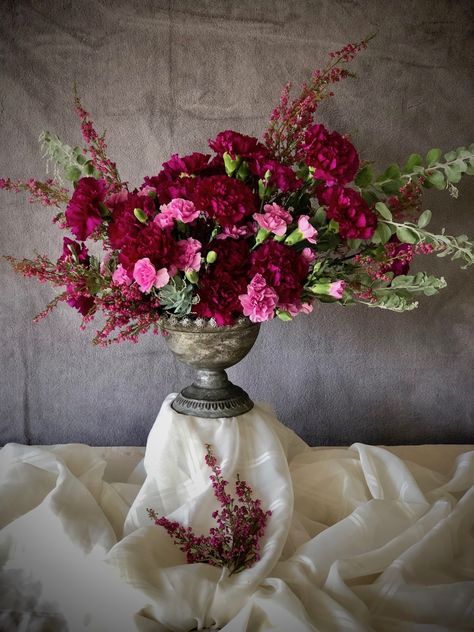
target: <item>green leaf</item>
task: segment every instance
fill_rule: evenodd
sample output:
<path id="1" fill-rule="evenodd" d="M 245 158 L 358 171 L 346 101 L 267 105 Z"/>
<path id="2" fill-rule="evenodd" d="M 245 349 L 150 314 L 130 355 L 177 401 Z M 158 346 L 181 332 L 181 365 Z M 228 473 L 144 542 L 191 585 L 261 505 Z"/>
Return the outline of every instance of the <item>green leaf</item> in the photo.
<path id="1" fill-rule="evenodd" d="M 381 244 L 385 244 L 388 242 L 392 235 L 390 228 L 387 224 L 383 223 L 379 223 L 375 231 L 371 241 L 376 244 L 380 243 Z"/>
<path id="2" fill-rule="evenodd" d="M 382 184 L 381 187 L 383 191 L 386 195 L 393 195 L 398 194 L 400 190 L 403 185 L 404 184 L 402 180 L 396 179 Z"/>
<path id="3" fill-rule="evenodd" d="M 393 162 L 386 170 L 383 175 L 385 180 L 386 179 L 398 179 L 400 176 L 400 169 L 398 165 L 394 163 Z"/>
<path id="4" fill-rule="evenodd" d="M 247 162 L 243 161 L 236 173 L 236 176 L 238 180 L 245 181 L 250 173 L 249 168 Z"/>
<path id="5" fill-rule="evenodd" d="M 321 226 L 325 223 L 326 219 L 326 212 L 324 208 L 325 207 L 319 207 L 314 214 L 312 223 L 314 222 L 317 226 Z"/>
<path id="6" fill-rule="evenodd" d="M 423 228 L 427 226 L 430 222 L 432 217 L 432 213 L 431 211 L 427 209 L 420 216 L 417 223 L 419 228 Z"/>
<path id="7" fill-rule="evenodd" d="M 419 239 L 417 234 L 415 233 L 409 228 L 405 226 L 398 226 L 396 232 L 396 234 L 400 242 L 404 243 L 413 244 L 418 243 Z"/>
<path id="8" fill-rule="evenodd" d="M 451 165 L 447 165 L 445 166 L 445 170 L 446 176 L 449 182 L 456 184 L 457 183 L 461 180 L 462 175 L 461 171 L 458 166 L 454 163 Z"/>
<path id="9" fill-rule="evenodd" d="M 65 169 L 64 174 L 66 179 L 74 183 L 75 182 L 81 177 L 82 173 L 80 168 L 75 166 L 70 166 Z"/>
<path id="10" fill-rule="evenodd" d="M 426 178 L 428 181 L 430 183 L 438 189 L 441 190 L 446 187 L 446 180 L 445 176 L 442 172 L 438 171 L 433 171 L 432 173 L 426 174 Z"/>
<path id="11" fill-rule="evenodd" d="M 404 167 L 404 173 L 412 173 L 415 166 L 420 166 L 423 164 L 423 160 L 421 155 L 416 153 L 412 153 L 409 157 Z"/>
<path id="12" fill-rule="evenodd" d="M 362 244 L 362 240 L 360 239 L 348 239 L 347 242 L 347 244 L 350 250 L 358 250 L 361 244 Z"/>
<path id="13" fill-rule="evenodd" d="M 434 148 L 429 151 L 428 152 L 426 156 L 426 161 L 429 167 L 439 162 L 440 158 L 441 158 L 442 152 L 439 148 Z"/>
<path id="14" fill-rule="evenodd" d="M 388 207 L 387 207 L 385 203 L 381 202 L 376 202 L 375 207 L 378 213 L 385 219 L 389 221 L 392 221 L 392 214 Z"/>
<path id="15" fill-rule="evenodd" d="M 361 188 L 365 188 L 370 185 L 373 179 L 373 171 L 370 165 L 365 165 L 358 173 L 355 179 L 355 184 Z"/>
<path id="16" fill-rule="evenodd" d="M 451 151 L 444 154 L 444 159 L 449 162 L 450 162 L 456 159 L 457 157 L 457 152 L 455 151 Z"/>
<path id="17" fill-rule="evenodd" d="M 377 202 L 379 198 L 378 197 L 374 192 L 365 190 L 363 191 L 362 192 L 362 196 L 365 202 L 370 206 L 376 202 Z"/>

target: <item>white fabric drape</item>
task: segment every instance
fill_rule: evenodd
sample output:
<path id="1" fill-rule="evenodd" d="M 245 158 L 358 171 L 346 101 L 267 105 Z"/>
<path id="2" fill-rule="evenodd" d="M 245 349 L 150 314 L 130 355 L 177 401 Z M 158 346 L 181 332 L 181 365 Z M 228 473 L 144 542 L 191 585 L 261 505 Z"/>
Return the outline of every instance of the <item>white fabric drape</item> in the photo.
<path id="1" fill-rule="evenodd" d="M 0 536 L 1 584 L 0 630 L 184 631 L 216 626 L 228 632 L 371 630 L 396 631 L 472 630 L 474 614 L 474 450 L 458 455 L 449 475 L 400 458 L 386 449 L 356 443 L 349 448 L 312 449 L 276 420 L 272 412 L 262 404 L 239 418 L 210 420 L 177 415 L 170 407 L 171 395 L 164 403 L 149 436 L 144 459 L 124 478 L 116 465 L 113 473 L 98 449 L 82 445 L 31 447 L 9 443 L 0 453 L 1 482 L 0 493 L 2 530 Z M 210 514 L 217 508 L 204 459 L 206 442 L 212 444 L 226 480 L 233 482 L 238 472 L 272 513 L 262 544 L 262 559 L 250 569 L 229 577 L 225 571 L 203 564 L 189 564 L 163 529 L 150 523 L 146 507 L 193 527 L 195 533 L 206 533 L 213 522 Z"/>

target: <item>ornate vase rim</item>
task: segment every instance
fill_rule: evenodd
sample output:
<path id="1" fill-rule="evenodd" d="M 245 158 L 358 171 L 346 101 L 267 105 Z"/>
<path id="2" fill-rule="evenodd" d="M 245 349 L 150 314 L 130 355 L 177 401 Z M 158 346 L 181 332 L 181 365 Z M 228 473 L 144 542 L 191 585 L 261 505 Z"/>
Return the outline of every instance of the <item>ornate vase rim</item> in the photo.
<path id="1" fill-rule="evenodd" d="M 246 317 L 241 317 L 234 323 L 230 325 L 219 326 L 215 319 L 184 317 L 179 318 L 174 316 L 162 316 L 158 324 L 165 330 L 195 333 L 200 332 L 220 334 L 224 332 L 241 330 L 260 326 L 260 323 L 255 323 Z"/>

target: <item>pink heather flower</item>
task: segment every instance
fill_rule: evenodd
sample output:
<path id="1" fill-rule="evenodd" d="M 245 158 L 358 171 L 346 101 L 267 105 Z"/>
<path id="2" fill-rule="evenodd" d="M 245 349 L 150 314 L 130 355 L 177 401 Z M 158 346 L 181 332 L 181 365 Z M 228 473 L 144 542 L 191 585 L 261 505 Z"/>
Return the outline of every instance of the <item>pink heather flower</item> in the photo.
<path id="1" fill-rule="evenodd" d="M 187 239 L 178 241 L 176 244 L 177 255 L 174 264 L 178 270 L 188 271 L 189 270 L 199 271 L 201 264 L 201 256 L 200 252 L 202 245 L 199 241 L 193 238 L 189 238 Z"/>
<path id="2" fill-rule="evenodd" d="M 292 216 L 283 208 L 274 202 L 273 204 L 266 204 L 264 207 L 265 214 L 260 214 L 256 213 L 253 216 L 261 228 L 278 236 L 283 236 L 286 232 L 287 226 L 292 222 Z"/>
<path id="3" fill-rule="evenodd" d="M 311 249 L 311 248 L 307 247 L 301 251 L 301 255 L 305 261 L 309 264 L 311 264 L 317 257 L 316 253 Z"/>
<path id="4" fill-rule="evenodd" d="M 302 234 L 304 239 L 305 239 L 311 243 L 316 243 L 316 239 L 314 238 L 317 234 L 317 230 L 310 224 L 309 220 L 309 216 L 305 215 L 301 215 L 298 220 L 298 227 Z"/>
<path id="5" fill-rule="evenodd" d="M 165 267 L 157 271 L 151 262 L 149 258 L 144 258 L 137 261 L 135 264 L 133 272 L 133 277 L 142 292 L 147 293 L 154 287 L 160 288 L 167 284 L 169 280 L 169 275 Z"/>
<path id="6" fill-rule="evenodd" d="M 346 285 L 345 281 L 339 280 L 338 281 L 332 282 L 330 285 L 329 292 L 329 296 L 330 296 L 337 299 L 341 299 Z"/>
<path id="7" fill-rule="evenodd" d="M 115 284 L 120 285 L 130 285 L 132 282 L 125 269 L 120 263 L 114 272 L 112 276 L 112 280 Z"/>
<path id="8" fill-rule="evenodd" d="M 243 314 L 249 317 L 252 322 L 261 322 L 269 320 L 274 317 L 274 311 L 278 301 L 278 295 L 272 288 L 268 286 L 264 278 L 261 274 L 256 274 L 247 287 L 247 294 L 240 295 L 239 298 L 243 308 Z"/>

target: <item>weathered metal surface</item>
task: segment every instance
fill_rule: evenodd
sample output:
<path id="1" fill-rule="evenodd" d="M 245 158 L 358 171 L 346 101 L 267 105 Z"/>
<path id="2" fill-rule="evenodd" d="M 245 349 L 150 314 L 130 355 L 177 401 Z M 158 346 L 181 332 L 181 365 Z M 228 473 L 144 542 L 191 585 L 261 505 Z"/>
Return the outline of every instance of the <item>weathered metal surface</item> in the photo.
<path id="1" fill-rule="evenodd" d="M 253 402 L 244 390 L 230 382 L 224 369 L 231 367 L 243 359 L 251 349 L 255 342 L 259 332 L 259 324 L 252 323 L 247 319 L 242 319 L 233 326 L 217 327 L 212 321 L 184 319 L 180 321 L 176 319 L 163 319 L 160 324 L 166 333 L 165 339 L 170 349 L 182 363 L 197 369 L 197 377 L 193 384 L 183 389 L 171 405 L 177 412 L 200 417 L 216 418 L 237 416 L 249 411 L 253 406 Z"/>

